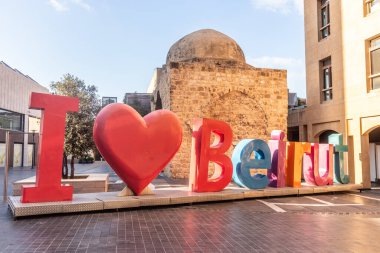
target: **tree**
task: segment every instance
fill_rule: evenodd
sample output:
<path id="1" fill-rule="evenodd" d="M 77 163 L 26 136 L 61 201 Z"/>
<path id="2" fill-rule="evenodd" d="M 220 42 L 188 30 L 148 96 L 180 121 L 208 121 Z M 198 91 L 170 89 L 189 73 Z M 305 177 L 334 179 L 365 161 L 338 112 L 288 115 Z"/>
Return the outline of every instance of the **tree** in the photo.
<path id="1" fill-rule="evenodd" d="M 74 113 L 68 113 L 66 119 L 66 126 L 63 163 L 63 177 L 68 177 L 67 155 L 71 155 L 70 169 L 71 171 L 70 178 L 74 178 L 74 162 L 75 158 L 80 158 L 89 156 L 90 151 L 96 149 L 93 139 L 92 134 L 94 120 L 100 109 L 100 100 L 97 94 L 97 88 L 92 85 L 86 85 L 83 80 L 70 74 L 65 74 L 60 81 L 51 83 L 50 87 L 53 94 L 75 97 L 79 97 L 79 111 Z"/>

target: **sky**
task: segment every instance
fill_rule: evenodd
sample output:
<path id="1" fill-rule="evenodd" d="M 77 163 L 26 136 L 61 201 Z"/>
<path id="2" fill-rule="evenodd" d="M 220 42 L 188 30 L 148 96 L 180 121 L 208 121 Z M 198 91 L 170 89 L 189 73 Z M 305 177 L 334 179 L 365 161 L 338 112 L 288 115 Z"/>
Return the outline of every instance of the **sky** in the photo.
<path id="1" fill-rule="evenodd" d="M 233 38 L 243 50 L 248 64 L 257 67 L 288 69 L 288 88 L 293 92 L 297 92 L 299 97 L 305 97 L 306 82 L 305 78 L 303 4 L 303 0 L 128 0 L 0 0 L 0 60 L 28 75 L 42 85 L 48 87 L 51 82 L 60 80 L 65 73 L 73 74 L 89 84 L 97 86 L 100 96 L 116 96 L 120 102 L 125 92 L 146 92 L 150 80 L 153 74 L 154 69 L 165 64 L 167 53 L 172 44 L 184 36 L 199 29 L 215 29 Z"/>

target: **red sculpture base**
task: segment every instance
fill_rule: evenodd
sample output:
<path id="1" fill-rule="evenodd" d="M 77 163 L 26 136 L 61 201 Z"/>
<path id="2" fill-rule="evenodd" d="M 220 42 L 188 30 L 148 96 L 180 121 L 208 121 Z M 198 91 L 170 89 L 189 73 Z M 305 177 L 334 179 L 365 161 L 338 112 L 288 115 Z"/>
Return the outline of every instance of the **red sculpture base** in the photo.
<path id="1" fill-rule="evenodd" d="M 72 200 L 73 192 L 73 186 L 69 185 L 60 185 L 57 187 L 52 188 L 51 186 L 47 187 L 37 187 L 34 185 L 23 185 L 21 189 L 22 193 L 21 198 L 21 202 L 24 203 L 46 202 L 59 201 L 70 201 Z"/>

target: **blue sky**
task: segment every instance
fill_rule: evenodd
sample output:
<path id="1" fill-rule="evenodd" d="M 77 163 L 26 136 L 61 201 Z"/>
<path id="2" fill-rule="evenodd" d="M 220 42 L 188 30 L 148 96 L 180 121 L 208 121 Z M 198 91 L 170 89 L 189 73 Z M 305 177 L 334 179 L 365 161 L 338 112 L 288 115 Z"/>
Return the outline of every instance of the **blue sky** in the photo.
<path id="1" fill-rule="evenodd" d="M 300 96 L 305 96 L 304 37 L 302 0 L 133 0 L 0 0 L 0 60 L 30 76 L 42 85 L 47 86 L 53 81 L 57 81 L 66 73 L 74 74 L 85 81 L 98 87 L 100 96 L 117 96 L 120 102 L 125 92 L 145 92 L 155 68 L 165 63 L 166 55 L 171 45 L 185 35 L 199 29 L 210 28 L 224 33 L 236 40 L 243 50 L 248 63 L 256 67 L 282 68 L 288 70 L 288 86 L 290 90 L 298 92 Z"/>

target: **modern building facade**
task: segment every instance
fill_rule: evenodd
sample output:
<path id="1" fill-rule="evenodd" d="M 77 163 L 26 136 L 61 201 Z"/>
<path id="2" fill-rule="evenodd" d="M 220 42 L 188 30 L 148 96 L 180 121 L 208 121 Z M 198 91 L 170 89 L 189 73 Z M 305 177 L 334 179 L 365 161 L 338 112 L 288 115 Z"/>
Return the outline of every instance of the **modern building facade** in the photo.
<path id="1" fill-rule="evenodd" d="M 31 92 L 49 93 L 48 89 L 42 86 L 28 76 L 0 61 L 0 167 L 5 166 L 5 147 L 6 131 L 10 131 L 10 167 L 31 166 L 35 159 L 37 153 L 39 125 L 41 114 L 39 110 L 35 110 L 29 109 L 29 101 Z"/>
<path id="2" fill-rule="evenodd" d="M 104 107 L 109 104 L 113 103 L 117 103 L 117 97 L 102 97 L 102 107 Z"/>
<path id="3" fill-rule="evenodd" d="M 349 1 L 339 0 L 304 0 L 306 67 L 307 95 L 307 108 L 289 111 L 288 132 L 298 132 L 298 136 L 293 134 L 294 140 L 314 142 L 326 142 L 329 135 L 333 133 L 339 133 L 343 134 L 345 144 L 349 145 L 349 151 L 345 158 L 351 182 L 363 183 L 365 187 L 369 187 L 371 182 L 380 178 L 380 24 L 380 0 Z"/>

